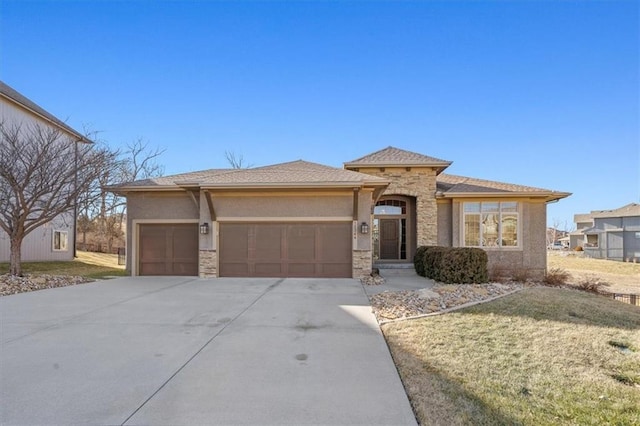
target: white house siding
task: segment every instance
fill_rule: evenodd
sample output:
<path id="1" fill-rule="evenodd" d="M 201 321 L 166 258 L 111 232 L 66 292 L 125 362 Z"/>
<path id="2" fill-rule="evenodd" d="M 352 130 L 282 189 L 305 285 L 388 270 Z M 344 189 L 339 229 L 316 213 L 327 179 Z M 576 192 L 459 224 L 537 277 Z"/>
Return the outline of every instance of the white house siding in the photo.
<path id="1" fill-rule="evenodd" d="M 34 121 L 45 122 L 41 118 L 25 109 L 20 107 L 15 104 L 8 101 L 4 98 L 0 98 L 0 114 L 5 125 L 26 124 Z"/>
<path id="2" fill-rule="evenodd" d="M 73 216 L 69 213 L 66 217 L 60 216 L 52 222 L 38 228 L 27 235 L 23 241 L 21 253 L 23 261 L 65 261 L 73 259 L 73 249 L 74 245 L 73 232 Z M 10 255 L 10 243 L 8 235 L 3 231 L 0 230 L 0 262 L 8 262 Z M 66 251 L 55 251 L 53 248 L 53 231 L 60 231 L 67 232 L 68 237 Z"/>
<path id="3" fill-rule="evenodd" d="M 24 238 L 22 246 L 22 261 L 42 261 L 73 260 L 73 249 L 75 242 L 73 239 L 73 214 L 71 213 L 57 217 L 53 222 L 33 231 Z M 30 123 L 37 122 L 48 125 L 49 123 L 38 116 L 19 106 L 14 103 L 7 100 L 3 97 L 0 97 L 0 120 L 5 126 L 20 125 L 26 126 Z M 68 235 L 67 251 L 53 251 L 53 237 L 52 235 L 54 230 L 66 231 Z M 10 245 L 9 238 L 5 231 L 0 229 L 0 262 L 8 262 L 10 253 Z"/>

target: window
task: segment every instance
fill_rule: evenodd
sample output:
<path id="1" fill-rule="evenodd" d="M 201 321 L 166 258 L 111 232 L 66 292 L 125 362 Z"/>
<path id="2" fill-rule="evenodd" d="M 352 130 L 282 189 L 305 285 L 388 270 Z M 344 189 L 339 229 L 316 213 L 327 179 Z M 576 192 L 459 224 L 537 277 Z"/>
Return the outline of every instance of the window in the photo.
<path id="1" fill-rule="evenodd" d="M 391 199 L 389 200 L 382 200 L 377 202 L 374 208 L 374 214 L 379 215 L 402 215 L 406 214 L 406 202 L 404 201 Z"/>
<path id="2" fill-rule="evenodd" d="M 463 238 L 464 246 L 471 247 L 518 247 L 518 202 L 468 202 L 463 204 Z"/>
<path id="3" fill-rule="evenodd" d="M 68 232 L 64 231 L 53 231 L 53 251 L 67 251 L 68 237 Z"/>
<path id="4" fill-rule="evenodd" d="M 586 236 L 586 240 L 585 247 L 594 248 L 598 248 L 599 246 L 598 235 L 596 234 L 589 234 L 587 235 Z"/>

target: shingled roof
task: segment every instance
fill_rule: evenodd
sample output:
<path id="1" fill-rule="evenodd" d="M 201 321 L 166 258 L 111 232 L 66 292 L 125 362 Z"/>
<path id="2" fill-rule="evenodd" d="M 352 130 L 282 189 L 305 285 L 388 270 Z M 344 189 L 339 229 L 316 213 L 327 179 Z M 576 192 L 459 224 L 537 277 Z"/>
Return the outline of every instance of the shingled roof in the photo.
<path id="1" fill-rule="evenodd" d="M 119 192 L 156 189 L 178 189 L 182 187 L 196 186 L 204 188 L 243 188 L 266 187 L 346 187 L 366 185 L 386 187 L 390 181 L 381 178 L 348 170 L 340 169 L 306 161 L 300 160 L 291 162 L 249 169 L 213 169 L 137 181 L 114 186 L 109 188 Z"/>
<path id="2" fill-rule="evenodd" d="M 621 217 L 640 216 L 640 204 L 636 203 L 631 203 L 616 209 L 606 210 L 594 210 L 587 214 L 577 214 L 573 217 L 575 222 L 586 222 L 595 218 Z"/>
<path id="3" fill-rule="evenodd" d="M 86 138 L 80 133 L 26 97 L 0 80 L 0 96 L 1 96 L 13 102 L 18 104 L 24 108 L 68 133 L 78 138 L 82 142 L 91 143 L 91 141 Z"/>
<path id="4" fill-rule="evenodd" d="M 448 167 L 452 162 L 389 146 L 389 147 L 380 150 L 362 157 L 355 160 L 344 163 L 344 167 L 350 169 L 365 167 L 390 167 L 394 166 L 409 167 L 433 167 L 437 168 L 441 171 Z"/>
<path id="5" fill-rule="evenodd" d="M 549 201 L 556 200 L 567 197 L 571 193 L 562 192 L 546 189 L 515 184 L 480 179 L 468 177 L 446 174 L 443 173 L 438 176 L 436 181 L 437 193 L 440 197 L 448 198 L 463 197 L 469 197 L 486 195 L 499 196 L 518 196 L 522 195 L 546 198 Z"/>

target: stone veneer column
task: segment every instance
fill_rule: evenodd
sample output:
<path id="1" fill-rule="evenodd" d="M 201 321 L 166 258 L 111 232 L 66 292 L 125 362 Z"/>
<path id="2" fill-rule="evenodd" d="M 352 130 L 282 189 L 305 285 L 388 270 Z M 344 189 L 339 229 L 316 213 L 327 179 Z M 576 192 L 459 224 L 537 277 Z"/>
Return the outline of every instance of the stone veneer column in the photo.
<path id="1" fill-rule="evenodd" d="M 416 197 L 416 238 L 417 246 L 428 245 L 437 245 L 438 240 L 437 215 L 437 205 L 435 197 L 436 189 L 436 170 L 429 167 L 394 167 L 376 168 L 368 167 L 357 170 L 360 172 L 389 179 L 391 183 L 383 195 L 404 195 Z"/>
<path id="2" fill-rule="evenodd" d="M 199 250 L 199 278 L 215 278 L 218 276 L 217 267 L 217 254 L 216 250 Z"/>
<path id="3" fill-rule="evenodd" d="M 353 250 L 352 255 L 352 263 L 353 267 L 352 272 L 352 278 L 358 278 L 370 275 L 372 271 L 372 254 L 371 250 Z"/>

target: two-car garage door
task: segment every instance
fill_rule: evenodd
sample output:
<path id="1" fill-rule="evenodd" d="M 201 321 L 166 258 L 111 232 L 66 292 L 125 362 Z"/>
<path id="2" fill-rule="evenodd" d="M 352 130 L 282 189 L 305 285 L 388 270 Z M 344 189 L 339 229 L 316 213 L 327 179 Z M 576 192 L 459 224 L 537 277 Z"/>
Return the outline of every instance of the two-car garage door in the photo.
<path id="1" fill-rule="evenodd" d="M 352 277 L 352 257 L 351 222 L 346 222 L 331 223 L 220 223 L 219 252 L 219 276 L 256 277 Z"/>

